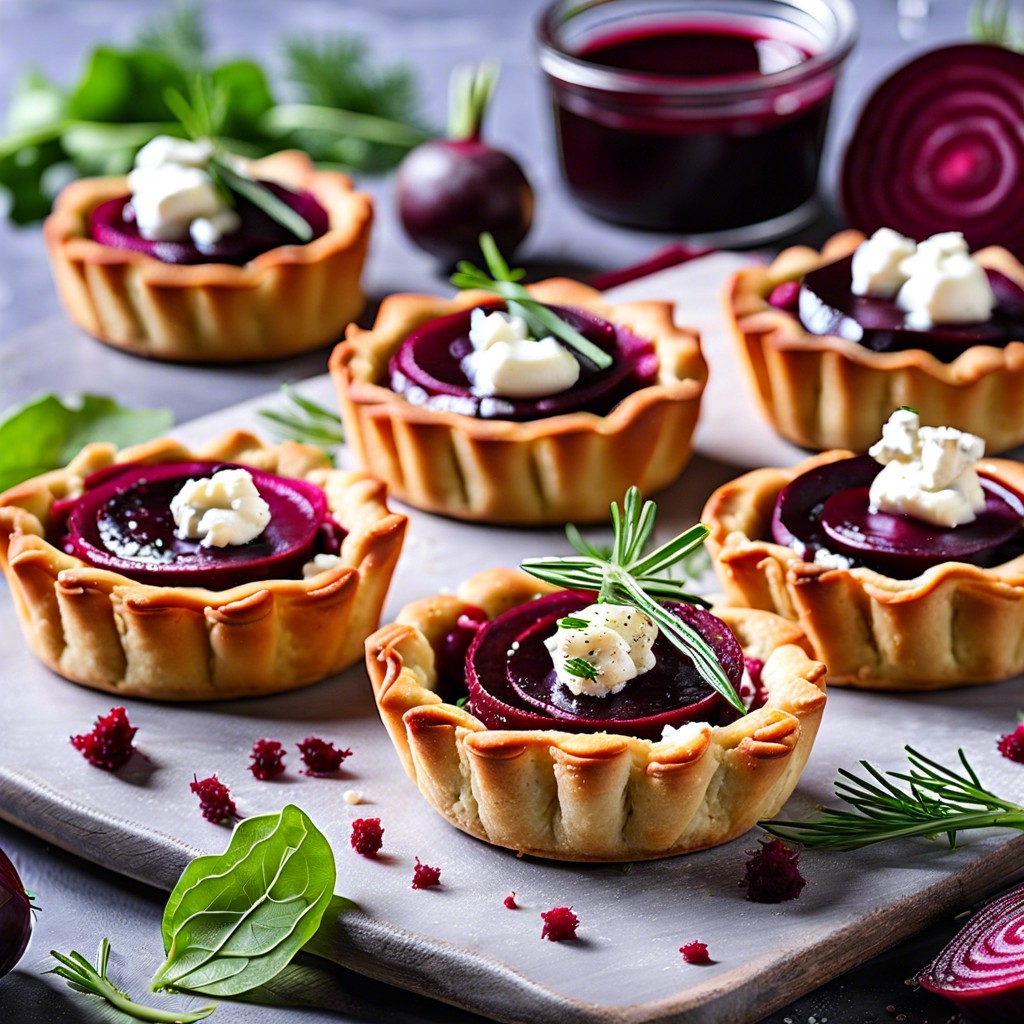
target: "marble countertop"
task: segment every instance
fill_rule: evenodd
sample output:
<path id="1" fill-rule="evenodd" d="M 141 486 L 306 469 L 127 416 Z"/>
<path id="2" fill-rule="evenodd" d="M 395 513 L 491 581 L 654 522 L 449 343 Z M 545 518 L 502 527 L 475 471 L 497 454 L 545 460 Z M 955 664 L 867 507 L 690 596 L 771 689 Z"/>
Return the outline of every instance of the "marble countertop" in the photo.
<path id="1" fill-rule="evenodd" d="M 526 0 L 500 5 L 490 0 L 294 0 L 284 5 L 262 0 L 218 0 L 203 6 L 210 39 L 217 54 L 253 54 L 272 63 L 280 34 L 347 30 L 365 35 L 374 59 L 412 64 L 420 82 L 428 122 L 444 123 L 448 75 L 455 64 L 487 57 L 501 62 L 502 76 L 487 135 L 516 155 L 534 184 L 538 202 L 534 228 L 517 259 L 536 277 L 551 271 L 586 275 L 640 261 L 675 238 L 602 224 L 575 208 L 559 178 L 544 89 L 533 53 L 533 27 L 541 2 Z M 70 329 L 53 288 L 38 226 L 17 228 L 0 221 L 0 409 L 45 392 L 110 394 L 129 404 L 169 406 L 181 423 L 274 389 L 278 384 L 324 373 L 324 352 L 275 364 L 233 368 L 170 366 L 128 357 Z M 82 922 L 101 918 L 115 943 L 114 971 L 125 986 L 142 993 L 155 965 L 127 952 L 154 946 L 165 894 L 107 871 L 0 820 L 0 846 L 10 854 L 43 906 L 28 953 L 16 971 L 0 981 L 0 1018 L 20 1023 L 114 1019 L 94 1014 L 57 979 L 39 973 L 50 966 L 47 950 L 78 948 Z M 128 42 L 155 5 L 135 0 L 4 0 L 0 5 L 0 109 L 4 108 L 16 78 L 33 64 L 61 83 L 72 81 L 88 48 L 100 42 Z M 856 0 L 862 33 L 838 92 L 822 178 L 826 213 L 799 238 L 816 245 L 839 224 L 828 183 L 834 181 L 837 156 L 861 103 L 874 82 L 914 53 L 963 36 L 967 3 L 934 4 L 927 20 L 902 19 L 898 0 Z M 803 1024 L 812 1020 L 858 1024 L 902 1018 L 909 1024 L 947 1020 L 951 1006 L 903 984 L 956 931 L 955 921 L 941 921 L 881 957 L 764 1019 L 763 1024 Z M 384 1024 L 424 1024 L 431 1021 L 471 1022 L 483 1019 L 339 969 L 328 1010 L 299 1011 L 223 1003 L 214 1019 L 267 1024 L 375 1021 Z M 405 241 L 392 201 L 392 177 L 359 180 L 376 197 L 377 217 L 363 283 L 373 303 L 393 291 L 446 291 L 445 276 L 432 260 Z M 0 676 L 0 686 L 17 686 L 17 680 Z"/>

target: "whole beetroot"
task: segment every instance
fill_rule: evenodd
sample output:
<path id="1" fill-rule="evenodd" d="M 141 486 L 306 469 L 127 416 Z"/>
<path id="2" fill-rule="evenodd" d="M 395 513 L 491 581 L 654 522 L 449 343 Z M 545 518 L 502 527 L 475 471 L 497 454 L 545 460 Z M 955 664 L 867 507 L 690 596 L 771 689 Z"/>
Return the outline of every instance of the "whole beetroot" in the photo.
<path id="1" fill-rule="evenodd" d="M 30 939 L 33 924 L 32 903 L 13 864 L 1 848 L 0 850 L 0 977 L 5 975 L 16 966 L 23 955 Z"/>
<path id="2" fill-rule="evenodd" d="M 475 68 L 458 68 L 453 75 L 450 94 L 450 116 L 447 137 L 422 143 L 405 156 L 398 170 L 396 186 L 397 205 L 401 222 L 412 242 L 450 266 L 478 254 L 480 233 L 491 232 L 501 251 L 510 256 L 530 230 L 533 214 L 533 190 L 520 165 L 508 154 L 481 140 L 483 122 L 497 82 L 497 67 L 486 62 Z"/>

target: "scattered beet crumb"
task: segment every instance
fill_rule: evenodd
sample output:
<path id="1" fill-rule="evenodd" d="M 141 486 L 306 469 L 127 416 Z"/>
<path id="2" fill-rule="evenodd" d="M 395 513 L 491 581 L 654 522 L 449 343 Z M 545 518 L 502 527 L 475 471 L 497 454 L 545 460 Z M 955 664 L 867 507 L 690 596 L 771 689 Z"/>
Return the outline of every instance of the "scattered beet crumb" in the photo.
<path id="1" fill-rule="evenodd" d="M 518 909 L 518 905 L 515 899 L 515 892 L 511 891 L 509 895 L 505 897 L 503 904 L 508 909 Z"/>
<path id="2" fill-rule="evenodd" d="M 194 781 L 190 785 L 191 791 L 199 796 L 200 804 L 200 810 L 205 819 L 216 824 L 228 819 L 238 817 L 235 802 L 231 799 L 228 787 L 217 778 L 216 774 L 200 781 L 194 774 Z"/>
<path id="3" fill-rule="evenodd" d="M 540 938 L 555 941 L 571 940 L 577 938 L 576 932 L 579 922 L 577 917 L 569 907 L 555 907 L 549 911 L 540 913 L 544 924 Z"/>
<path id="4" fill-rule="evenodd" d="M 440 879 L 441 869 L 424 864 L 416 856 L 416 861 L 413 879 L 411 888 L 420 889 L 440 886 Z"/>
<path id="5" fill-rule="evenodd" d="M 1006 758 L 1019 763 L 1024 763 L 1024 721 L 1011 732 L 1001 737 L 997 744 L 998 751 Z"/>
<path id="6" fill-rule="evenodd" d="M 250 770 L 256 779 L 264 781 L 281 774 L 285 769 L 284 761 L 285 749 L 279 741 L 264 739 L 258 740 L 254 743 L 250 757 L 252 762 L 249 766 Z"/>
<path id="7" fill-rule="evenodd" d="M 69 741 L 93 765 L 109 771 L 117 770 L 128 761 L 134 751 L 133 739 L 137 731 L 136 727 L 130 725 L 124 706 L 112 707 L 106 716 L 98 716 L 93 730 L 88 733 L 72 736 Z"/>
<path id="8" fill-rule="evenodd" d="M 361 818 L 353 821 L 350 841 L 353 849 L 358 853 L 366 857 L 375 858 L 383 844 L 383 830 L 379 818 Z"/>
<path id="9" fill-rule="evenodd" d="M 744 878 L 739 884 L 747 889 L 746 897 L 749 901 L 764 903 L 777 903 L 797 898 L 806 883 L 798 868 L 799 852 L 785 846 L 780 839 L 762 841 L 759 849 L 747 851 L 748 857 Z"/>
<path id="10" fill-rule="evenodd" d="M 333 743 L 316 737 L 308 737 L 297 745 L 303 761 L 306 766 L 306 774 L 313 776 L 329 774 L 338 771 L 342 762 L 353 753 L 350 749 L 337 749 Z"/>
<path id="11" fill-rule="evenodd" d="M 707 965 L 713 962 L 709 956 L 707 946 L 705 943 L 698 941 L 693 941 L 679 948 L 679 951 L 687 964 Z"/>
<path id="12" fill-rule="evenodd" d="M 798 307 L 800 291 L 800 281 L 787 281 L 775 286 L 768 298 L 769 305 L 788 311 L 795 311 Z"/>

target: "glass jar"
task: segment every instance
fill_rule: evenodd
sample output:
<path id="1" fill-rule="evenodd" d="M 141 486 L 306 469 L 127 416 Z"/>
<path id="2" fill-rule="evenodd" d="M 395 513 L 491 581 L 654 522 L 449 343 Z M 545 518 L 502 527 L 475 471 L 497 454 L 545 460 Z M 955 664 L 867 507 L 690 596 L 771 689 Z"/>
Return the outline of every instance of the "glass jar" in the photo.
<path id="1" fill-rule="evenodd" d="M 817 180 L 832 97 L 839 72 L 857 37 L 857 18 L 848 0 L 558 0 L 545 9 L 538 24 L 539 60 L 550 85 L 560 163 L 569 191 L 586 210 L 604 219 L 632 227 L 681 233 L 717 245 L 754 244 L 787 234 L 813 219 L 818 211 Z"/>

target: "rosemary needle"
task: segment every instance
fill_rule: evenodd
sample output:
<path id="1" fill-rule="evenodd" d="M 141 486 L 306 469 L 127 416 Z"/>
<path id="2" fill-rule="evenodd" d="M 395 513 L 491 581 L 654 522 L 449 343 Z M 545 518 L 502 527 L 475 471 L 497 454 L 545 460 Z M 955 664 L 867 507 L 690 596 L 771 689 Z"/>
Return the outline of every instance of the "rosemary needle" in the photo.
<path id="1" fill-rule="evenodd" d="M 842 768 L 835 783 L 836 795 L 855 810 L 822 807 L 818 818 L 806 821 L 765 820 L 759 825 L 771 834 L 813 849 L 851 850 L 894 839 L 921 836 L 933 839 L 943 834 L 953 849 L 958 832 L 971 829 L 998 827 L 1024 830 L 1024 807 L 998 797 L 983 786 L 962 749 L 957 750 L 963 773 L 927 757 L 908 746 L 904 748 L 910 765 L 909 772 L 882 772 L 864 760 L 860 762 L 868 777 L 860 777 Z M 906 790 L 892 781 L 908 783 Z"/>

